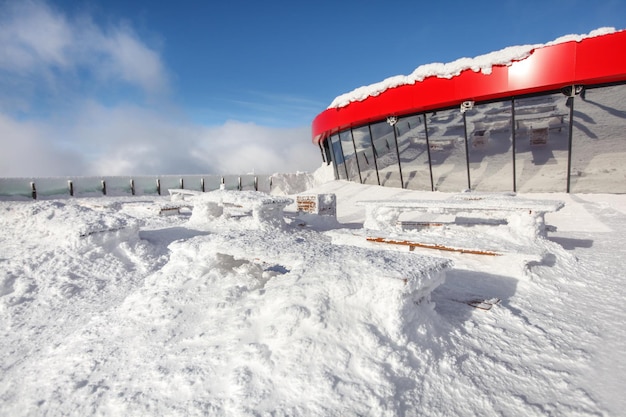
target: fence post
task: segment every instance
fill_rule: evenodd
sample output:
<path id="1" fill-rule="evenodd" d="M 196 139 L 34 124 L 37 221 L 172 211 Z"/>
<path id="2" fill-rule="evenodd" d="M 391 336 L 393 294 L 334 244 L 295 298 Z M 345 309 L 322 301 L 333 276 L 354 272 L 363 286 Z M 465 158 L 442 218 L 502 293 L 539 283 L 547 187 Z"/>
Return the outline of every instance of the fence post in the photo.
<path id="1" fill-rule="evenodd" d="M 107 195 L 106 182 L 105 180 L 101 180 L 101 186 L 103 195 Z"/>
<path id="2" fill-rule="evenodd" d="M 135 183 L 133 179 L 130 179 L 131 194 L 134 195 L 135 195 Z"/>
<path id="3" fill-rule="evenodd" d="M 74 188 L 72 180 L 68 180 L 68 187 L 70 196 L 74 197 Z"/>
<path id="4" fill-rule="evenodd" d="M 31 190 L 31 194 L 33 199 L 37 199 L 37 194 L 35 182 L 30 182 Z"/>

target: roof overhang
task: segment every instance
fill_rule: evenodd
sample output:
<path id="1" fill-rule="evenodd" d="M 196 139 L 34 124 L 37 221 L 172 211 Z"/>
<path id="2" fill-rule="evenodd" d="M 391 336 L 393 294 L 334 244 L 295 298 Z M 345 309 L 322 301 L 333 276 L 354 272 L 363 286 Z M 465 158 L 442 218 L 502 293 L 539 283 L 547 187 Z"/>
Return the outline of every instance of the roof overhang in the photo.
<path id="1" fill-rule="evenodd" d="M 338 131 L 384 119 L 389 116 L 400 116 L 459 105 L 464 101 L 471 100 L 477 102 L 494 100 L 560 89 L 573 84 L 590 85 L 626 81 L 626 30 L 608 34 L 536 48 L 524 59 L 512 62 L 508 65 L 494 65 L 489 73 L 467 69 L 450 78 L 442 78 L 435 76 L 426 77 L 422 81 L 390 88 L 377 95 L 368 97 L 361 101 L 354 101 L 343 107 L 332 107 L 319 114 L 312 123 L 312 139 L 316 144 Z"/>

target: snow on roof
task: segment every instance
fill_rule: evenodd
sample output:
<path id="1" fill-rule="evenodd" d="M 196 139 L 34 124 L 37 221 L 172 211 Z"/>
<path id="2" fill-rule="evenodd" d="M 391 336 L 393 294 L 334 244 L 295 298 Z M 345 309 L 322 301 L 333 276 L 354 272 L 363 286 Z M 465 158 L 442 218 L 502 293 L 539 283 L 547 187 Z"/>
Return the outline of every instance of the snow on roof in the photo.
<path id="1" fill-rule="evenodd" d="M 592 31 L 585 35 L 565 35 L 545 44 L 533 44 L 507 47 L 501 50 L 478 56 L 474 58 L 461 58 L 449 63 L 432 63 L 419 66 L 411 74 L 394 76 L 377 83 L 360 87 L 348 93 L 336 97 L 328 108 L 342 108 L 355 101 L 362 101 L 371 96 L 377 96 L 388 89 L 404 85 L 414 84 L 432 76 L 450 79 L 468 69 L 485 74 L 490 74 L 494 65 L 510 65 L 512 62 L 522 60 L 530 56 L 535 49 L 547 46 L 573 41 L 579 42 L 584 39 L 613 33 L 617 30 L 612 27 L 604 27 Z"/>

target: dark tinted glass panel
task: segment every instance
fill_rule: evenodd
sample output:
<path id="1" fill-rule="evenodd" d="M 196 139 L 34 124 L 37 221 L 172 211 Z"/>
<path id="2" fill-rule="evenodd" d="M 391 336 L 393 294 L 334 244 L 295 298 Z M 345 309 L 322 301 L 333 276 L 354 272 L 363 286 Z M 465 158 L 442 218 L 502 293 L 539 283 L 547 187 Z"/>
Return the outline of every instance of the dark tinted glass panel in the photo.
<path id="1" fill-rule="evenodd" d="M 462 115 L 459 109 L 451 109 L 427 114 L 428 135 L 432 165 L 434 186 L 434 190 L 449 192 L 457 192 L 467 189 L 468 185 L 465 146 L 465 133 Z"/>
<path id="2" fill-rule="evenodd" d="M 361 177 L 364 184 L 369 184 L 378 185 L 378 178 L 376 168 L 376 163 L 368 126 L 362 126 L 364 127 L 357 128 L 352 131 L 354 141 L 356 148 L 356 153 L 359 167 L 361 171 Z"/>
<path id="3" fill-rule="evenodd" d="M 405 188 L 416 190 L 431 190 L 431 178 L 430 174 L 428 150 L 423 115 L 416 115 L 399 119 L 396 125 L 397 137 L 401 163 L 404 185 Z"/>
<path id="4" fill-rule="evenodd" d="M 470 110 L 466 112 L 466 116 L 471 186 L 473 190 L 489 192 L 490 191 L 513 191 L 513 175 L 511 101 L 502 102 L 476 105 Z"/>
<path id="5" fill-rule="evenodd" d="M 567 169 L 569 134 L 569 109 L 566 96 L 560 93 L 555 94 L 521 99 L 515 99 L 516 158 L 516 170 L 517 192 L 565 192 L 567 184 Z"/>
<path id="6" fill-rule="evenodd" d="M 399 170 L 394 131 L 393 127 L 385 121 L 371 125 L 371 130 L 380 181 L 380 185 L 395 187 L 402 187 Z"/>
<path id="7" fill-rule="evenodd" d="M 344 161 L 347 173 L 348 179 L 355 182 L 361 182 L 360 179 L 358 166 L 358 162 L 356 157 L 354 145 L 352 139 L 352 134 L 350 129 L 345 131 L 341 131 L 339 135 L 341 141 L 341 145 L 343 152 L 344 157 Z"/>
<path id="8" fill-rule="evenodd" d="M 583 92 L 574 99 L 574 115 L 570 191 L 579 193 L 586 192 L 626 193 L 626 85 L 591 89 Z"/>

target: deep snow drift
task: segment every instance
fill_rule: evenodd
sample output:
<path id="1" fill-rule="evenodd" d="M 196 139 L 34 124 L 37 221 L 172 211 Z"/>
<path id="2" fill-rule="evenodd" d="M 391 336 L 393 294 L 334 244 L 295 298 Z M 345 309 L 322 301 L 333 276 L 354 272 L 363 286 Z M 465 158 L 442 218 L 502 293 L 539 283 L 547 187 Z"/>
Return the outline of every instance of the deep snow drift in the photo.
<path id="1" fill-rule="evenodd" d="M 0 415 L 225 415 L 381 416 L 416 415 L 620 415 L 626 407 L 620 391 L 626 372 L 623 356 L 626 346 L 623 275 L 626 237 L 626 196 L 611 195 L 536 194 L 524 197 L 564 201 L 564 209 L 547 216 L 548 223 L 558 229 L 527 250 L 541 249 L 542 259 L 529 262 L 515 252 L 496 257 L 400 247 L 365 241 L 364 211 L 355 201 L 381 199 L 445 199 L 451 194 L 418 192 L 332 181 L 320 183 L 306 193 L 334 193 L 337 198 L 337 219 L 297 214 L 293 205 L 287 207 L 284 226 L 264 227 L 234 205 L 230 214 L 210 221 L 191 215 L 194 202 L 188 199 L 178 215 L 159 214 L 173 203 L 166 197 L 113 197 L 0 203 Z M 477 300 L 501 300 L 488 310 L 476 309 L 467 303 Z M 507 226 L 492 226 L 490 239 L 508 237 Z"/>

